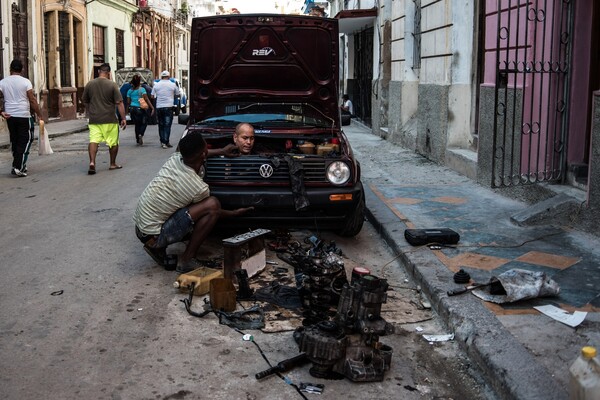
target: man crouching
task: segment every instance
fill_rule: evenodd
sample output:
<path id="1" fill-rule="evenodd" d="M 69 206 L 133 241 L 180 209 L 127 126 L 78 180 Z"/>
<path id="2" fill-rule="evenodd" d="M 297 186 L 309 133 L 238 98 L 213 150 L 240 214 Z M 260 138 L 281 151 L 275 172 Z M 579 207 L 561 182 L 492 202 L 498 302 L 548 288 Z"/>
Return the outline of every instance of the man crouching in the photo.
<path id="1" fill-rule="evenodd" d="M 160 266 L 165 266 L 166 249 L 168 245 L 182 241 L 191 234 L 185 251 L 179 258 L 176 272 L 185 273 L 200 267 L 198 261 L 194 259 L 197 251 L 220 217 L 239 216 L 252 209 L 252 207 L 233 210 L 222 210 L 218 199 L 210 195 L 208 186 L 198 174 L 208 155 L 207 144 L 200 133 L 193 132 L 180 139 L 178 150 L 165 163 L 156 176 L 148 185 L 141 195 L 133 217 L 136 227 L 136 235 L 144 245 L 144 249 Z"/>

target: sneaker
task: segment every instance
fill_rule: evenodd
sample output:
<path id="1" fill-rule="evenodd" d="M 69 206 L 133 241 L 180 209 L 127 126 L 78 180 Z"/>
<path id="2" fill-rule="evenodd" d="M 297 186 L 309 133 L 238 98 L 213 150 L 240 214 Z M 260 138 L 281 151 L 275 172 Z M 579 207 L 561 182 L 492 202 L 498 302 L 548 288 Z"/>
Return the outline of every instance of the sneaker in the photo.
<path id="1" fill-rule="evenodd" d="M 151 258 L 159 265 L 163 267 L 166 265 L 165 260 L 166 256 L 166 252 L 164 248 L 155 248 L 144 245 L 144 249 Z"/>
<path id="2" fill-rule="evenodd" d="M 167 149 L 167 145 L 163 143 L 162 145 L 161 143 L 161 148 L 166 149 Z"/>
<path id="3" fill-rule="evenodd" d="M 138 141 L 138 145 L 142 146 L 143 144 L 143 137 L 141 136 L 139 136 Z"/>
<path id="4" fill-rule="evenodd" d="M 169 143 L 168 144 L 167 142 L 166 147 L 170 148 L 174 147 Z"/>
<path id="5" fill-rule="evenodd" d="M 27 173 L 18 169 L 14 168 L 11 170 L 11 174 L 20 177 L 26 177 L 27 175 Z"/>
<path id="6" fill-rule="evenodd" d="M 192 259 L 184 263 L 179 262 L 176 268 L 176 272 L 182 274 L 190 272 L 202 267 L 203 266 L 201 262 L 196 259 L 192 258 Z"/>

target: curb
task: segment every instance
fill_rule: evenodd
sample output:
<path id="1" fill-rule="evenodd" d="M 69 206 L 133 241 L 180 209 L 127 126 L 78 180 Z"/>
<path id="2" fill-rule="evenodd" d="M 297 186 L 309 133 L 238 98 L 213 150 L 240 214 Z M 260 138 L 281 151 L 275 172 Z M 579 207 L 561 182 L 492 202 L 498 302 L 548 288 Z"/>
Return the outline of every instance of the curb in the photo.
<path id="1" fill-rule="evenodd" d="M 511 333 L 507 331 L 495 315 L 484 306 L 481 300 L 471 295 L 448 297 L 446 291 L 455 285 L 452 272 L 426 247 L 412 247 L 404 240 L 404 231 L 407 227 L 366 184 L 365 189 L 367 218 L 396 254 L 401 254 L 400 261 L 429 298 L 435 311 L 439 314 L 449 328 L 454 331 L 456 340 L 484 377 L 486 381 L 500 399 L 556 400 L 568 398 L 566 390 L 554 380 L 545 367 L 539 364 L 522 344 L 517 341 Z"/>

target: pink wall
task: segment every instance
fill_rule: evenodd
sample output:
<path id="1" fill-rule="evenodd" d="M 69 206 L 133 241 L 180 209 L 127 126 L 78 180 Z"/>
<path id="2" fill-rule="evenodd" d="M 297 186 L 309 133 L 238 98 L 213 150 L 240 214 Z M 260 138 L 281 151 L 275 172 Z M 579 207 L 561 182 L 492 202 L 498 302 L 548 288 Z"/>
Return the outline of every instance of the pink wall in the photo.
<path id="1" fill-rule="evenodd" d="M 578 1 L 575 5 L 575 20 L 574 27 L 572 67 L 571 80 L 570 125 L 569 134 L 568 161 L 572 163 L 580 163 L 584 161 L 588 152 L 586 140 L 589 134 L 590 126 L 588 111 L 588 106 L 592 100 L 593 91 L 600 88 L 590 88 L 590 56 L 593 7 L 592 2 Z"/>

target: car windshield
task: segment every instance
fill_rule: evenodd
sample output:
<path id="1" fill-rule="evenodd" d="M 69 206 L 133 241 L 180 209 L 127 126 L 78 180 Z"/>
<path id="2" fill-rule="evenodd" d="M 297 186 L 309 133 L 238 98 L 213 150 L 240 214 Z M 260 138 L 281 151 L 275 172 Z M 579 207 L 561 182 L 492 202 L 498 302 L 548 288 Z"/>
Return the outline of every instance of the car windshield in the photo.
<path id="1" fill-rule="evenodd" d="M 254 103 L 250 104 L 242 104 L 228 105 L 224 106 L 221 115 L 208 118 L 198 123 L 204 125 L 234 126 L 242 122 L 251 123 L 255 128 L 276 127 L 311 127 L 326 128 L 333 125 L 333 121 L 314 107 L 308 104 L 283 104 Z"/>

